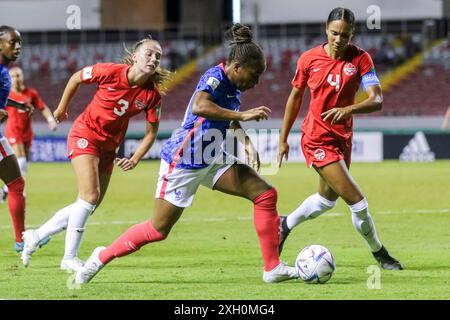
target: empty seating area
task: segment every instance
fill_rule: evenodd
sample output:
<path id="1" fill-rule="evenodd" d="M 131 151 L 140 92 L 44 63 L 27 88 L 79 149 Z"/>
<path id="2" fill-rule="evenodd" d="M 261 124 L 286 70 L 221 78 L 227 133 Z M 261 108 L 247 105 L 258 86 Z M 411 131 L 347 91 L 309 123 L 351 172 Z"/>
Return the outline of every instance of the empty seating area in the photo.
<path id="1" fill-rule="evenodd" d="M 447 41 L 424 56 L 424 64 L 413 74 L 384 93 L 384 110 L 373 115 L 380 116 L 401 116 L 442 115 L 450 101 L 448 90 L 450 82 L 450 46 Z M 85 65 L 89 65 L 99 61 L 116 61 L 123 52 L 123 45 L 117 43 L 101 46 L 85 45 L 77 47 L 36 46 L 25 51 L 21 63 L 27 76 L 33 75 L 27 79 L 28 85 L 36 88 L 52 110 L 56 107 L 67 81 L 67 75 Z M 301 53 L 325 41 L 323 37 L 280 38 L 261 39 L 260 44 L 267 56 L 268 68 L 255 88 L 242 94 L 242 108 L 246 109 L 265 104 L 273 110 L 272 118 L 282 118 L 286 101 L 291 89 L 291 80 L 294 75 L 297 59 Z M 370 53 L 375 62 L 379 75 L 416 53 L 419 47 L 420 36 L 414 35 L 407 39 L 395 36 L 384 37 L 380 35 L 367 35 L 355 38 L 354 42 Z M 201 58 L 196 73 L 182 83 L 173 88 L 163 100 L 162 119 L 181 120 L 192 93 L 202 72 L 207 68 L 225 60 L 229 44 L 224 43 Z M 174 42 L 164 46 L 165 55 L 161 65 L 169 66 L 171 60 L 178 55 L 194 57 L 200 49 L 194 42 Z M 73 120 L 89 102 L 96 89 L 95 84 L 81 87 L 74 100 L 69 118 Z M 301 113 L 302 117 L 306 114 L 309 102 L 309 92 L 305 97 Z M 49 57 L 43 63 L 42 57 Z M 398 45 L 402 40 L 405 46 Z"/>

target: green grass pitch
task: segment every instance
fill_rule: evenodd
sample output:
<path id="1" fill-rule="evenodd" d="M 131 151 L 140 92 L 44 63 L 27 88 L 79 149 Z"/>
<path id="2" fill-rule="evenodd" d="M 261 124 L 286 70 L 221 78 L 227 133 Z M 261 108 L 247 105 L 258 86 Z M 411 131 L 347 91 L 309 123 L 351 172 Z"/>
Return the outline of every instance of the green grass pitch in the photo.
<path id="1" fill-rule="evenodd" d="M 91 283 L 79 289 L 70 286 L 69 275 L 59 270 L 59 264 L 62 257 L 65 233 L 56 235 L 48 245 L 35 253 L 27 270 L 21 263 L 19 255 L 13 251 L 13 232 L 5 203 L 0 208 L 0 299 L 268 299 L 450 299 L 450 281 L 448 276 L 450 244 L 450 161 L 439 161 L 432 163 L 403 163 L 390 161 L 376 164 L 354 163 L 350 172 L 365 192 L 381 240 L 394 256 L 404 264 L 407 269 L 399 272 L 382 270 L 379 274 L 379 289 L 368 286 L 376 275 L 369 266 L 376 264 L 363 241 L 353 228 L 349 211 L 341 199 L 331 212 L 297 227 L 286 242 L 282 259 L 292 265 L 300 249 L 309 244 L 320 244 L 329 248 L 336 259 L 336 272 L 326 285 L 308 285 L 300 281 L 291 281 L 278 284 L 265 284 L 262 280 L 262 262 L 259 246 L 252 219 L 252 204 L 248 201 L 200 188 L 192 207 L 187 209 L 167 240 L 159 243 L 147 245 L 135 254 L 114 261 L 98 274 Z M 134 223 L 143 221 L 151 216 L 159 162 L 144 162 L 131 172 L 125 173 L 115 170 L 108 193 L 102 205 L 89 220 L 80 251 L 80 258 L 85 260 L 96 246 L 107 245 Z M 74 201 L 76 195 L 75 178 L 70 164 L 31 164 L 27 178 L 27 227 L 36 227 L 52 216 L 55 211 Z M 318 175 L 300 163 L 284 165 L 277 175 L 265 177 L 278 189 L 279 197 L 278 214 L 285 214 L 296 208 L 303 199 L 317 190 Z"/>

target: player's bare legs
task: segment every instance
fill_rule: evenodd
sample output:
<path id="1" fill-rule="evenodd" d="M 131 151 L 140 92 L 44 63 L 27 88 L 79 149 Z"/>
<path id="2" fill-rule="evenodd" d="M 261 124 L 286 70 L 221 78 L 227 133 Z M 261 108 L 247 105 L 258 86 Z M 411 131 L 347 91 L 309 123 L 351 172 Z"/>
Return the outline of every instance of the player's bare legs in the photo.
<path id="1" fill-rule="evenodd" d="M 155 242 L 163 240 L 168 236 L 172 228 L 181 216 L 183 212 L 184 208 L 178 207 L 167 201 L 162 199 L 156 198 L 154 204 L 153 213 L 150 220 L 135 225 L 131 227 L 107 247 L 97 247 L 86 261 L 83 267 L 78 270 L 75 278 L 75 282 L 81 284 L 89 282 L 104 266 L 116 258 L 125 256 L 137 251 L 143 246 L 151 242 Z"/>
<path id="2" fill-rule="evenodd" d="M 277 282 L 297 278 L 295 269 L 286 265 L 280 261 L 278 253 L 279 235 L 279 219 L 276 207 L 277 197 L 277 192 L 252 169 L 248 166 L 243 164 L 235 164 L 228 169 L 218 180 L 213 189 L 229 194 L 245 198 L 254 203 L 254 225 L 259 238 L 264 264 L 264 269 L 263 280 L 267 282 Z"/>
<path id="3" fill-rule="evenodd" d="M 72 166 L 76 174 L 79 193 L 76 201 L 55 213 L 53 217 L 44 224 L 38 230 L 29 230 L 25 232 L 25 249 L 22 253 L 22 262 L 27 267 L 31 256 L 37 248 L 39 241 L 67 229 L 65 247 L 65 253 L 61 265 L 62 270 L 72 271 L 77 269 L 82 265 L 77 256 L 85 224 L 89 215 L 94 211 L 97 203 L 106 191 L 110 179 L 102 179 L 104 187 L 101 187 L 98 168 L 99 158 L 96 156 L 88 154 L 83 154 L 72 159 Z"/>
<path id="4" fill-rule="evenodd" d="M 377 261 L 379 261 L 383 268 L 399 270 L 403 268 L 399 262 L 390 256 L 380 241 L 378 237 L 374 223 L 368 209 L 368 204 L 360 188 L 350 174 L 344 160 L 340 160 L 319 168 L 314 166 L 314 168 L 319 174 L 321 178 L 318 193 L 307 198 L 295 212 L 286 218 L 286 225 L 290 230 L 296 225 L 306 220 L 314 218 L 334 207 L 336 202 L 337 196 L 341 197 L 348 205 L 352 214 L 352 221 L 355 228 L 362 236 L 365 240 Z"/>
<path id="5" fill-rule="evenodd" d="M 8 198 L 8 206 L 12 220 L 15 234 L 16 247 L 16 251 L 20 252 L 23 247 L 22 242 L 23 242 L 22 235 L 25 229 L 25 199 L 23 194 L 24 190 L 24 180 L 21 175 L 17 159 L 15 155 L 9 155 L 0 161 L 0 179 L 9 187 Z"/>

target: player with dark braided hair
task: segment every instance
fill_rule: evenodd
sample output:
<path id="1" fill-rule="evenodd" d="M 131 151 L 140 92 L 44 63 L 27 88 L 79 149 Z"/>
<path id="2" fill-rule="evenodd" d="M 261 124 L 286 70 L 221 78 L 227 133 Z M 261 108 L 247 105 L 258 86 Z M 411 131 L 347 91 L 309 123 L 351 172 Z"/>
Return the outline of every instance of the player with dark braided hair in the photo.
<path id="1" fill-rule="evenodd" d="M 203 74 L 189 103 L 181 126 L 164 145 L 161 153 L 162 157 L 152 217 L 147 221 L 133 226 L 107 247 L 97 247 L 84 265 L 77 273 L 75 279 L 76 283 L 87 283 L 107 264 L 116 258 L 130 254 L 138 250 L 147 243 L 164 240 L 185 209 L 191 205 L 198 187 L 202 185 L 214 190 L 241 197 L 252 201 L 254 205 L 254 224 L 260 243 L 264 264 L 263 281 L 268 282 L 277 282 L 297 278 L 295 268 L 288 266 L 280 261 L 278 254 L 279 232 L 279 218 L 276 207 L 277 201 L 277 191 L 257 174 L 259 167 L 259 157 L 249 138 L 241 129 L 239 121 L 263 120 L 268 118 L 271 110 L 264 105 L 240 112 L 240 92 L 254 88 L 266 67 L 265 57 L 260 47 L 252 41 L 252 33 L 248 27 L 237 23 L 226 34 L 230 39 L 231 49 L 226 63 L 212 67 Z M 248 156 L 247 161 L 252 167 L 240 162 L 225 151 L 222 145 L 227 129 L 235 129 L 235 133 L 239 141 L 244 144 Z"/>

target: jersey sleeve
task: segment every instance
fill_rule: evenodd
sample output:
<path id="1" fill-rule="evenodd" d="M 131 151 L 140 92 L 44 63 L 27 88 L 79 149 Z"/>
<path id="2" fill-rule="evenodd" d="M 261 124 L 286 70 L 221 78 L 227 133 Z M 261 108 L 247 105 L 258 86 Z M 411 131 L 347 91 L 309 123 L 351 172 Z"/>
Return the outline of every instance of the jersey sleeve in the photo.
<path id="1" fill-rule="evenodd" d="M 361 86 L 364 91 L 369 87 L 372 86 L 380 85 L 380 82 L 376 74 L 374 64 L 370 56 L 367 52 L 364 52 L 359 63 L 359 67 L 361 79 Z"/>
<path id="2" fill-rule="evenodd" d="M 156 91 L 154 97 L 150 103 L 148 108 L 146 110 L 146 120 L 150 123 L 155 123 L 160 121 L 161 107 L 161 98 L 160 94 Z"/>
<path id="3" fill-rule="evenodd" d="M 45 106 L 45 103 L 41 98 L 37 91 L 33 89 L 31 89 L 32 97 L 31 102 L 34 107 L 40 110 L 43 110 Z"/>
<path id="4" fill-rule="evenodd" d="M 196 89 L 196 91 L 202 91 L 207 92 L 213 96 L 216 90 L 222 82 L 223 78 L 221 70 L 217 67 L 213 67 L 215 68 L 210 69 L 201 77 Z"/>
<path id="5" fill-rule="evenodd" d="M 87 66 L 82 69 L 80 77 L 82 82 L 87 84 L 94 83 L 101 83 L 106 82 L 111 79 L 115 71 L 114 64 L 110 63 L 98 63 L 91 66 Z"/>
<path id="6" fill-rule="evenodd" d="M 364 52 L 362 55 L 360 60 L 359 63 L 360 76 L 362 77 L 363 76 L 367 73 L 373 70 L 374 70 L 374 64 L 370 56 L 367 52 Z"/>
<path id="7" fill-rule="evenodd" d="M 307 82 L 309 77 L 309 75 L 307 71 L 308 66 L 307 65 L 307 58 L 305 54 L 302 54 L 298 60 L 297 63 L 297 68 L 293 79 L 291 83 L 293 87 L 299 88 L 303 88 L 307 86 Z"/>

